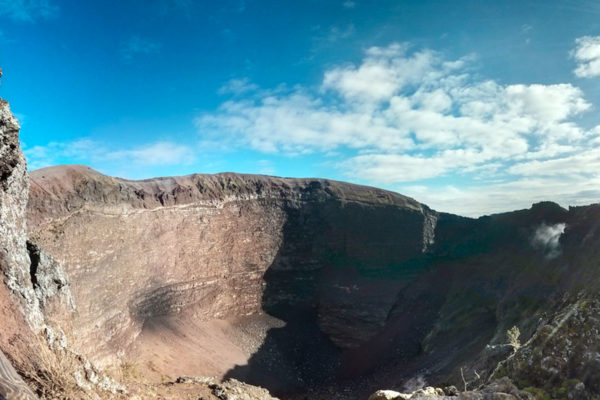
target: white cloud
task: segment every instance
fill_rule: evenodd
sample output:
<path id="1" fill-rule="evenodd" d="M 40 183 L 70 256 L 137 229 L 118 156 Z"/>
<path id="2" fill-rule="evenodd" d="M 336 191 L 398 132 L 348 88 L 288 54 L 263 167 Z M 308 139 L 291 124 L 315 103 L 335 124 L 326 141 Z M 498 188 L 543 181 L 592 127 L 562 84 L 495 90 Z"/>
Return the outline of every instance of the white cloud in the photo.
<path id="1" fill-rule="evenodd" d="M 115 149 L 97 141 L 86 139 L 80 139 L 69 142 L 52 142 L 44 146 L 36 146 L 24 149 L 28 164 L 28 168 L 32 170 L 60 164 L 66 159 L 76 162 L 96 164 L 101 163 L 120 164 L 139 167 L 145 167 L 161 165 L 183 165 L 192 163 L 197 159 L 194 150 L 187 146 L 165 141 L 147 144 L 127 149 Z"/>
<path id="2" fill-rule="evenodd" d="M 508 203 L 520 195 L 524 206 L 542 194 L 544 199 L 576 200 L 569 193 L 588 193 L 582 197 L 589 200 L 591 191 L 581 178 L 597 180 L 600 164 L 595 147 L 600 141 L 600 128 L 589 130 L 579 125 L 578 116 L 592 108 L 580 89 L 568 83 L 550 84 L 504 84 L 491 80 L 476 79 L 472 72 L 475 59 L 471 56 L 447 61 L 441 54 L 427 49 L 413 51 L 408 44 L 394 44 L 389 46 L 368 48 L 360 63 L 333 66 L 324 72 L 321 85 L 316 88 L 297 87 L 255 91 L 245 97 L 224 102 L 217 111 L 199 116 L 196 123 L 203 140 L 226 142 L 231 147 L 244 147 L 267 153 L 299 154 L 318 153 L 336 160 L 330 161 L 347 179 L 392 187 L 403 182 L 420 182 L 432 178 L 445 176 L 478 181 L 498 197 L 492 199 L 466 187 L 447 192 L 446 199 L 459 199 L 477 213 L 514 208 Z M 543 182 L 556 193 L 547 190 L 526 194 L 520 184 Z M 439 209 L 474 215 L 470 210 L 436 200 L 434 203 L 451 207 Z"/>
<path id="3" fill-rule="evenodd" d="M 355 176 L 370 181 L 390 184 L 400 182 L 407 182 L 416 181 L 443 175 L 449 172 L 470 168 L 481 163 L 489 158 L 485 153 L 471 149 L 458 149 L 454 150 L 447 150 L 431 157 L 419 155 L 415 156 L 403 154 L 380 154 L 360 155 L 349 159 L 338 165 L 349 175 Z"/>
<path id="4" fill-rule="evenodd" d="M 0 17 L 5 16 L 15 21 L 24 22 L 34 22 L 34 20 L 51 18 L 57 16 L 59 12 L 59 8 L 51 0 L 0 0 Z"/>
<path id="5" fill-rule="evenodd" d="M 28 168 L 33 170 L 59 164 L 61 159 L 66 158 L 77 160 L 90 158 L 94 159 L 105 153 L 105 149 L 100 143 L 92 141 L 88 139 L 79 139 L 73 141 L 64 143 L 58 142 L 51 142 L 44 146 L 40 145 L 31 147 L 24 147 L 23 151 L 27 159 Z"/>
<path id="6" fill-rule="evenodd" d="M 507 103 L 510 104 L 511 111 L 520 116 L 526 116 L 531 117 L 538 121 L 559 122 L 585 111 L 590 108 L 590 104 L 583 99 L 583 94 L 581 90 L 569 84 L 543 85 L 536 84 L 531 85 L 511 85 L 506 87 Z"/>
<path id="7" fill-rule="evenodd" d="M 229 81 L 218 90 L 218 94 L 224 95 L 228 94 L 239 95 L 258 90 L 260 88 L 255 84 L 251 83 L 248 78 L 242 78 L 240 79 L 232 79 Z"/>
<path id="8" fill-rule="evenodd" d="M 334 26 L 330 28 L 328 33 L 325 38 L 328 41 L 332 43 L 341 40 L 346 39 L 354 35 L 355 31 L 355 27 L 352 23 L 344 27 Z"/>
<path id="9" fill-rule="evenodd" d="M 257 163 L 258 172 L 261 174 L 268 175 L 274 175 L 276 170 L 275 166 L 272 161 L 268 160 L 259 160 Z"/>
<path id="10" fill-rule="evenodd" d="M 433 52 L 426 50 L 407 56 L 408 45 L 395 44 L 385 48 L 374 47 L 367 50 L 367 56 L 359 66 L 351 65 L 333 68 L 325 72 L 323 83 L 323 88 L 335 91 L 346 99 L 358 101 L 383 101 L 390 98 L 394 94 L 411 85 L 432 83 L 447 68 L 451 69 L 451 66 L 440 65 L 438 56 Z"/>
<path id="11" fill-rule="evenodd" d="M 425 110 L 429 110 L 435 112 L 443 113 L 449 111 L 452 106 L 452 99 L 444 90 L 440 89 L 435 89 L 430 91 L 428 90 L 420 90 L 415 93 L 412 97 L 414 104 L 418 105 L 418 107 Z"/>
<path id="12" fill-rule="evenodd" d="M 577 61 L 577 67 L 574 71 L 575 75 L 581 78 L 588 78 L 600 76 L 600 36 L 586 36 L 575 39 L 576 46 L 571 55 Z"/>
<path id="13" fill-rule="evenodd" d="M 585 177 L 591 175 L 596 175 L 596 171 L 600 171 L 600 149 L 596 148 L 592 148 L 586 150 L 582 149 L 573 154 L 544 160 L 537 160 L 520 163 L 509 168 L 509 173 L 525 176 L 553 176 L 557 177 L 562 176 L 580 176 Z"/>
<path id="14" fill-rule="evenodd" d="M 108 159 L 121 160 L 125 160 L 141 166 L 170 165 L 179 164 L 191 164 L 195 159 L 195 154 L 193 150 L 186 146 L 164 141 L 141 146 L 133 149 L 113 151 L 107 153 L 105 157 Z"/>
<path id="15" fill-rule="evenodd" d="M 528 208 L 534 203 L 542 201 L 552 200 L 566 207 L 570 205 L 585 205 L 600 202 L 600 180 L 597 176 L 592 178 L 557 179 L 556 177 L 525 177 L 506 182 L 495 182 L 488 180 L 478 185 L 470 185 L 462 188 L 455 185 L 447 185 L 436 187 L 432 187 L 425 185 L 410 185 L 396 186 L 395 190 L 405 195 L 410 196 L 428 205 L 434 209 L 466 216 L 477 217 L 485 214 L 496 213 Z"/>
<path id="16" fill-rule="evenodd" d="M 161 44 L 142 37 L 138 35 L 134 35 L 129 38 L 121 43 L 120 51 L 123 58 L 127 61 L 131 60 L 135 57 L 139 55 L 146 55 L 156 53 L 160 50 Z"/>

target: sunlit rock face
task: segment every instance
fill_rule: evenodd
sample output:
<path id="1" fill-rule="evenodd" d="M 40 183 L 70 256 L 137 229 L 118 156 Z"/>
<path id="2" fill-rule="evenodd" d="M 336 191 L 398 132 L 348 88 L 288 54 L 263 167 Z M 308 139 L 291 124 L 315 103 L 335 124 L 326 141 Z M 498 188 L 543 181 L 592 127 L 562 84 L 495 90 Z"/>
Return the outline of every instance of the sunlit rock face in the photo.
<path id="1" fill-rule="evenodd" d="M 37 306 L 36 300 L 30 280 L 30 273 L 29 268 L 30 262 L 26 245 L 27 237 L 25 213 L 28 200 L 29 181 L 26 171 L 26 162 L 19 145 L 19 124 L 12 114 L 8 103 L 0 98 L 0 257 L 2 261 L 2 271 L 8 287 L 21 294 L 19 303 L 22 308 L 26 309 L 26 313 L 32 323 L 39 326 L 42 319 L 40 313 L 36 314 Z"/>
<path id="2" fill-rule="evenodd" d="M 9 360 L 4 356 L 5 352 L 14 361 L 21 363 L 26 362 L 25 346 L 15 339 L 19 337 L 30 339 L 28 322 L 36 324 L 41 323 L 40 315 L 37 309 L 33 289 L 29 279 L 29 260 L 26 245 L 25 211 L 28 193 L 28 183 L 25 160 L 19 145 L 19 124 L 12 114 L 8 103 L 0 98 L 0 299 L 0 319 L 2 327 L 0 331 L 0 397 L 7 397 L 23 390 L 25 399 L 33 399 L 31 393 L 25 391 Z M 29 321 L 25 320 L 28 315 Z"/>
<path id="3" fill-rule="evenodd" d="M 0 397 L 9 399 L 13 398 L 34 399 L 34 395 L 16 371 L 32 370 L 37 360 L 32 344 L 36 343 L 36 333 L 47 327 L 43 309 L 53 307 L 58 310 L 62 301 L 68 296 L 68 282 L 61 267 L 35 245 L 28 241 L 25 217 L 29 185 L 26 163 L 19 144 L 19 124 L 11 112 L 7 102 L 0 98 L 0 327 Z M 31 255 L 31 250 L 35 248 L 36 259 L 33 265 Z M 57 287 L 56 281 L 61 281 L 61 288 Z"/>
<path id="4" fill-rule="evenodd" d="M 10 342 L 17 342 L 17 336 L 30 337 L 27 333 L 36 332 L 45 327 L 46 321 L 44 314 L 44 308 L 62 309 L 62 303 L 68 302 L 69 294 L 68 279 L 61 266 L 53 260 L 36 245 L 28 240 L 26 222 L 26 209 L 29 191 L 29 179 L 25 160 L 19 144 L 19 124 L 12 114 L 7 102 L 0 98 L 0 279 L 0 320 L 3 324 L 0 330 L 0 349 Z M 18 359 L 23 355 L 11 354 L 11 359 Z"/>

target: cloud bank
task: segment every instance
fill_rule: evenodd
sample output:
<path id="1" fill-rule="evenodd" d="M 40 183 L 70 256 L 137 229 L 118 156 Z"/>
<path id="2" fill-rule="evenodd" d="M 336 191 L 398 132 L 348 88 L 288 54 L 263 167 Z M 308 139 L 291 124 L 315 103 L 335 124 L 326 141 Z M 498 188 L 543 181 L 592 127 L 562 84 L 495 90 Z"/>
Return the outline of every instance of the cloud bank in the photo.
<path id="1" fill-rule="evenodd" d="M 116 149 L 100 142 L 89 139 L 81 139 L 70 142 L 52 142 L 44 146 L 36 146 L 23 149 L 28 161 L 28 168 L 32 170 L 60 164 L 66 159 L 77 162 L 97 164 L 107 163 L 112 164 L 115 168 L 124 167 L 144 167 L 193 164 L 196 160 L 196 154 L 192 148 L 184 145 L 163 141 L 145 144 L 126 149 Z"/>
<path id="2" fill-rule="evenodd" d="M 261 152 L 294 156 L 306 154 L 323 154 L 346 178 L 397 189 L 446 210 L 471 215 L 514 208 L 508 201 L 523 199 L 529 206 L 537 195 L 564 202 L 576 191 L 588 191 L 588 184 L 597 184 L 600 164 L 600 128 L 586 129 L 579 124 L 579 117 L 591 108 L 580 89 L 569 83 L 551 84 L 504 84 L 488 79 L 479 79 L 474 72 L 475 57 L 469 56 L 449 61 L 439 53 L 426 49 L 413 51 L 407 44 L 393 44 L 386 47 L 369 47 L 360 63 L 333 66 L 324 72 L 321 84 L 316 88 L 299 87 L 257 91 L 242 99 L 235 98 L 222 104 L 217 112 L 201 115 L 196 121 L 199 132 L 206 140 L 217 138 L 234 146 L 248 148 Z M 504 202 L 477 196 L 479 205 L 467 209 L 459 204 L 481 190 L 500 194 Z M 427 186 L 427 180 L 446 177 L 470 182 L 460 188 Z M 597 202 L 598 191 L 594 190 L 581 200 L 588 203 L 591 195 Z M 593 53 L 575 53 L 584 59 Z"/>

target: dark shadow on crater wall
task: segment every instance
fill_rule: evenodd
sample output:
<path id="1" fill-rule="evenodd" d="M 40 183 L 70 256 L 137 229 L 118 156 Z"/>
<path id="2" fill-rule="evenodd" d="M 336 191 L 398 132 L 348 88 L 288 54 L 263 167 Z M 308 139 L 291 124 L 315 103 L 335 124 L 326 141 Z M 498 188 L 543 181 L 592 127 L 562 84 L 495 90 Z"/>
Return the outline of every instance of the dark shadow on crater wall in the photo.
<path id="1" fill-rule="evenodd" d="M 262 309 L 267 313 L 284 321 L 286 327 L 270 329 L 262 345 L 245 366 L 238 366 L 229 371 L 226 376 L 264 387 L 279 395 L 318 386 L 336 378 L 341 358 L 340 342 L 355 344 L 381 329 L 400 292 L 427 264 L 422 255 L 423 216 L 420 211 L 385 205 L 373 205 L 341 202 L 328 197 L 316 181 L 303 195 L 303 201 L 284 204 L 287 219 L 283 229 L 283 241 L 278 253 L 264 277 L 266 284 L 262 299 Z"/>
<path id="2" fill-rule="evenodd" d="M 369 377 L 396 384 L 424 369 L 435 372 L 440 380 L 467 360 L 476 358 L 495 335 L 520 321 L 526 333 L 531 334 L 537 314 L 557 287 L 549 277 L 555 270 L 530 245 L 528 239 L 540 222 L 553 223 L 564 221 L 566 212 L 555 205 L 541 204 L 530 209 L 474 220 L 445 214 L 441 215 L 436 228 L 436 242 L 430 254 L 422 254 L 423 216 L 421 212 L 393 206 L 346 203 L 330 199 L 310 198 L 324 192 L 317 190 L 307 193 L 307 201 L 286 204 L 287 220 L 283 230 L 283 243 L 273 263 L 265 274 L 266 287 L 262 299 L 262 310 L 286 322 L 286 327 L 270 330 L 263 344 L 245 366 L 239 366 L 229 371 L 227 376 L 265 387 L 279 396 L 325 385 L 346 382 L 361 384 Z"/>

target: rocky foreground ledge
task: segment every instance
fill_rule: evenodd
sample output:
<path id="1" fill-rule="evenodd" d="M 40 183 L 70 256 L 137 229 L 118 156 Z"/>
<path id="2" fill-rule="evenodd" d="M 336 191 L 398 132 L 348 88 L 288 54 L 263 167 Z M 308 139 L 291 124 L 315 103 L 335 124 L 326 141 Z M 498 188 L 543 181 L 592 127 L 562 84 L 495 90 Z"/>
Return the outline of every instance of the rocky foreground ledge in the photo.
<path id="1" fill-rule="evenodd" d="M 444 399 L 451 400 L 532 400 L 537 398 L 533 393 L 519 390 L 508 378 L 504 377 L 493 382 L 477 390 L 460 392 L 455 386 L 451 386 L 442 388 L 427 387 L 408 393 L 402 393 L 391 390 L 380 390 L 371 395 L 368 400 L 442 400 Z"/>

